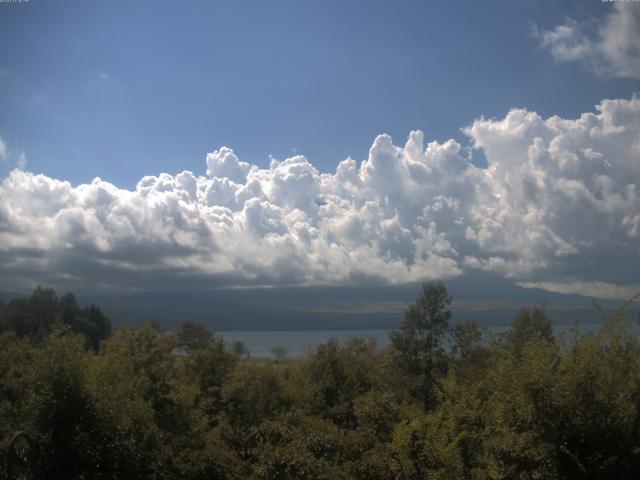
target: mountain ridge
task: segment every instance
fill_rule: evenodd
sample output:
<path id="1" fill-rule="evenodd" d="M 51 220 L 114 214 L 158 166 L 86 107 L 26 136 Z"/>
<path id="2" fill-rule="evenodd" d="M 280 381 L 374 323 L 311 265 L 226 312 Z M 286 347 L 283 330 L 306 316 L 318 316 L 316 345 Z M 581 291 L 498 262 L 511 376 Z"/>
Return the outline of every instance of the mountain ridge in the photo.
<path id="1" fill-rule="evenodd" d="M 421 283 L 390 285 L 259 288 L 233 289 L 153 291 L 105 295 L 77 295 L 80 303 L 98 305 L 112 320 L 114 326 L 134 325 L 158 319 L 166 328 L 173 328 L 185 320 L 196 320 L 215 330 L 337 330 L 392 329 L 400 323 L 407 305 L 415 301 L 421 290 Z M 563 294 L 536 288 L 524 288 L 495 274 L 470 270 L 466 275 L 446 280 L 445 284 L 453 298 L 452 307 L 453 321 L 477 320 L 482 326 L 507 325 L 519 309 L 545 304 L 552 322 L 565 325 L 576 319 L 586 322 L 603 321 L 601 314 L 592 306 L 595 299 L 605 310 L 612 311 L 624 302 L 616 300 L 598 299 L 577 294 Z M 0 292 L 0 298 L 4 298 L 13 292 Z"/>

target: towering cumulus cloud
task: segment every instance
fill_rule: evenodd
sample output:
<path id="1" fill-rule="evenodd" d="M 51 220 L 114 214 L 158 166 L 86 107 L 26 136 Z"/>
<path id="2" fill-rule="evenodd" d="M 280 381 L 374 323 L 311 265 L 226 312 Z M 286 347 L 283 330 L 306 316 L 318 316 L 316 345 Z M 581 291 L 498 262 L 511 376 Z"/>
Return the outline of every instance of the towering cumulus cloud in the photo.
<path id="1" fill-rule="evenodd" d="M 341 162 L 333 174 L 321 174 L 304 156 L 295 156 L 261 169 L 242 161 L 226 146 L 207 155 L 204 177 L 188 172 L 143 177 L 132 192 L 98 179 L 75 187 L 63 181 L 14 169 L 0 186 L 0 286 L 17 287 L 38 282 L 59 285 L 153 288 L 177 286 L 331 284 L 359 282 L 405 282 L 459 275 L 468 267 L 495 271 L 520 281 L 588 285 L 632 285 L 640 268 L 640 99 L 628 100 L 605 100 L 595 110 L 572 120 L 553 117 L 545 120 L 531 111 L 513 110 L 502 120 L 479 119 L 464 130 L 474 148 L 483 150 L 489 166 L 480 169 L 469 162 L 462 147 L 454 141 L 424 143 L 422 132 L 411 132 L 404 147 L 395 146 L 388 135 L 379 135 L 361 164 L 349 158 Z"/>

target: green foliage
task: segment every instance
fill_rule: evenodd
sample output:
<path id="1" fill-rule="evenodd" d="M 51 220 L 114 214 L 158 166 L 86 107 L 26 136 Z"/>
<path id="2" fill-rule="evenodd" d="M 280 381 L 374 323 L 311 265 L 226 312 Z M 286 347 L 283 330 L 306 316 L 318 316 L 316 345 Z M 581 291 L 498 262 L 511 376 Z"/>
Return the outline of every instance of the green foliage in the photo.
<path id="1" fill-rule="evenodd" d="M 68 327 L 61 327 L 49 336 L 41 349 L 36 350 L 34 360 L 33 390 L 26 406 L 30 419 L 28 431 L 37 432 L 35 438 L 40 447 L 43 477 L 75 478 L 80 476 L 82 472 L 94 470 L 99 467 L 93 449 L 100 432 L 96 413 L 88 386 L 89 357 L 84 348 L 84 341 L 82 337 L 72 333 Z"/>
<path id="2" fill-rule="evenodd" d="M 519 311 L 509 332 L 493 339 L 474 322 L 450 325 L 449 297 L 442 283 L 426 284 L 398 331 L 392 333 L 393 345 L 381 352 L 371 340 L 355 338 L 343 344 L 331 339 L 303 358 L 283 361 L 241 358 L 242 351 L 228 348 L 218 336 L 192 321 L 175 333 L 161 331 L 156 324 L 121 329 L 108 338 L 108 324 L 97 311 L 80 307 L 71 293 L 58 298 L 52 290 L 38 289 L 31 298 L 0 306 L 3 331 L 0 335 L 0 462 L 6 461 L 6 448 L 15 430 L 27 430 L 38 444 L 38 470 L 43 478 L 131 479 L 380 479 L 632 479 L 640 469 L 640 345 L 619 310 L 597 332 L 583 333 L 576 327 L 567 339 L 556 339 L 543 308 Z"/>
<path id="3" fill-rule="evenodd" d="M 189 350 L 194 350 L 206 347 L 214 338 L 213 333 L 206 327 L 194 321 L 186 321 L 181 326 L 177 334 L 177 339 L 178 345 Z"/>
<path id="4" fill-rule="evenodd" d="M 523 309 L 518 313 L 513 321 L 511 330 L 506 333 L 503 338 L 504 342 L 514 355 L 519 357 L 526 343 L 539 339 L 551 342 L 553 341 L 553 331 L 551 323 L 547 316 L 544 307 L 535 307 L 532 309 Z"/>
<path id="5" fill-rule="evenodd" d="M 34 351 L 27 339 L 17 337 L 11 333 L 2 333 L 0 337 L 0 467 L 4 466 L 5 455 L 12 435 L 19 430 L 24 430 L 31 417 L 24 407 L 30 396 L 33 389 L 34 379 Z M 2 472 L 3 468 L 0 468 L 0 478 L 2 478 Z"/>
<path id="6" fill-rule="evenodd" d="M 391 338 L 393 345 L 398 353 L 397 359 L 400 367 L 411 375 L 414 379 L 412 391 L 415 397 L 422 401 L 425 410 L 435 407 L 438 382 L 447 370 L 447 364 L 444 354 L 443 341 L 449 330 L 449 321 L 452 315 L 449 307 L 451 300 L 446 288 L 442 282 L 430 282 L 423 285 L 421 294 L 405 313 L 405 318 L 398 330 L 391 333 Z"/>
<path id="7" fill-rule="evenodd" d="M 222 388 L 228 380 L 237 362 L 237 354 L 228 352 L 222 339 L 213 335 L 206 346 L 192 351 L 184 359 L 185 372 L 190 381 L 196 384 L 199 404 L 207 413 L 211 425 L 215 424 L 215 415 L 221 410 L 223 401 L 222 396 Z"/>
<path id="8" fill-rule="evenodd" d="M 358 429 L 370 438 L 375 438 L 384 443 L 388 442 L 391 438 L 393 430 L 401 418 L 400 411 L 396 396 L 393 393 L 375 390 L 370 390 L 365 393 L 354 400 L 354 411 L 356 418 Z"/>
<path id="9" fill-rule="evenodd" d="M 304 389 L 295 396 L 300 401 L 300 405 L 307 413 L 332 420 L 339 426 L 352 427 L 356 426 L 356 415 L 354 409 L 354 402 L 356 398 L 369 390 L 373 384 L 373 373 L 376 365 L 375 358 L 375 343 L 361 338 L 353 338 L 344 345 L 340 345 L 334 338 L 323 345 L 318 346 L 312 354 L 301 364 L 300 379 Z"/>
<path id="10" fill-rule="evenodd" d="M 73 332 L 83 335 L 87 346 L 94 350 L 98 349 L 101 341 L 111 336 L 111 325 L 110 321 L 99 308 L 93 305 L 80 308 L 73 293 L 67 293 L 59 298 L 53 289 L 37 287 L 29 298 L 11 300 L 8 304 L 0 304 L 0 331 L 12 332 L 18 336 L 28 338 L 33 344 L 42 342 L 56 328 L 66 324 Z"/>
<path id="11" fill-rule="evenodd" d="M 478 356 L 478 354 L 483 348 L 485 341 L 486 332 L 482 331 L 476 321 L 469 322 L 456 324 L 451 328 L 450 333 L 452 344 L 452 352 L 454 356 L 464 360 L 470 360 Z"/>
<path id="12" fill-rule="evenodd" d="M 274 366 L 246 362 L 238 364 L 223 387 L 223 395 L 226 416 L 232 425 L 239 428 L 250 429 L 265 420 L 271 418 L 282 410 L 287 408 L 288 404 L 280 376 Z"/>
<path id="13" fill-rule="evenodd" d="M 27 338 L 34 343 L 42 341 L 45 337 L 51 333 L 56 324 L 60 323 L 60 306 L 56 293 L 51 289 L 39 287 L 34 290 L 30 298 L 23 299 L 16 299 L 12 300 L 5 306 L 2 309 L 1 315 L 3 319 L 1 323 L 4 330 L 13 332 L 18 336 Z"/>

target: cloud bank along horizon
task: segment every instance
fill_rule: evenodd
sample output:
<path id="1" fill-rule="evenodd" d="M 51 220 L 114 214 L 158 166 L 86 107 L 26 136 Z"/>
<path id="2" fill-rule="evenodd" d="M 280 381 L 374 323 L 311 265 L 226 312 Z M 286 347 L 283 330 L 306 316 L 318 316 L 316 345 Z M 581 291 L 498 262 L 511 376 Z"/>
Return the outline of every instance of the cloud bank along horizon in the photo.
<path id="1" fill-rule="evenodd" d="M 206 155 L 206 174 L 187 172 L 143 177 L 132 192 L 96 178 L 92 183 L 77 185 L 15 168 L 0 185 L 0 288 L 18 289 L 40 284 L 79 289 L 202 288 L 222 286 L 397 283 L 450 278 L 471 268 L 492 271 L 529 285 L 621 297 L 637 289 L 640 264 L 640 98 L 603 100 L 593 113 L 584 113 L 577 119 L 547 118 L 526 110 L 513 109 L 502 119 L 478 119 L 463 130 L 475 149 L 483 149 L 487 168 L 472 165 L 464 148 L 454 140 L 424 142 L 422 131 L 411 132 L 404 147 L 396 146 L 388 135 L 378 135 L 361 164 L 350 158 L 339 163 L 334 173 L 321 174 L 304 156 L 297 155 L 261 169 L 239 158 L 226 146 Z"/>

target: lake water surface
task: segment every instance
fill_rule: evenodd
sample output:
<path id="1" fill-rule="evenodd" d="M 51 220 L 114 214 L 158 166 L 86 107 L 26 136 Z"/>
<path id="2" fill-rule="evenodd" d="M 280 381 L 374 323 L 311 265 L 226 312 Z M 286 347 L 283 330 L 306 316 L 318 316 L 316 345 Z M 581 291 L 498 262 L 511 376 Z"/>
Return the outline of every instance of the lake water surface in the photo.
<path id="1" fill-rule="evenodd" d="M 380 349 L 384 348 L 390 344 L 389 330 L 324 330 L 320 331 L 227 331 L 217 332 L 228 343 L 243 341 L 253 357 L 271 357 L 273 347 L 284 347 L 289 357 L 297 357 L 305 355 L 316 346 L 334 338 L 343 343 L 351 337 L 364 337 L 374 339 Z M 582 331 L 597 330 L 603 323 L 586 323 L 579 326 Z M 561 334 L 569 330 L 571 326 L 567 324 L 554 325 L 555 334 Z M 490 333 L 497 334 L 509 330 L 509 326 L 496 326 L 488 328 Z M 640 328 L 637 323 L 633 323 L 633 328 L 636 334 L 640 334 Z"/>

